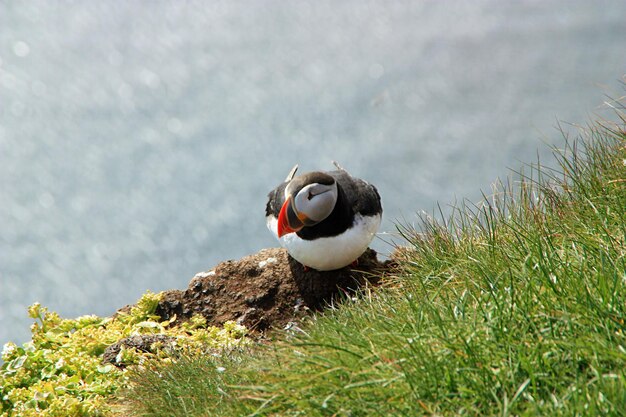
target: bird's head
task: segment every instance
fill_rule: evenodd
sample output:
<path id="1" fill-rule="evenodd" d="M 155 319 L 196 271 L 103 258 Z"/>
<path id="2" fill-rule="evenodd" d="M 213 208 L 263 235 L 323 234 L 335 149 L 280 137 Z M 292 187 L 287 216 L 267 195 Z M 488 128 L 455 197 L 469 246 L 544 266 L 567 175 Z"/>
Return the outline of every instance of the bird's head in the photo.
<path id="1" fill-rule="evenodd" d="M 312 172 L 293 178 L 289 183 L 285 189 L 285 201 L 280 211 L 278 219 L 278 237 L 301 230 L 304 227 L 308 227 L 313 226 L 327 218 L 333 210 L 337 201 L 338 193 L 336 180 L 331 176 L 320 172 Z"/>

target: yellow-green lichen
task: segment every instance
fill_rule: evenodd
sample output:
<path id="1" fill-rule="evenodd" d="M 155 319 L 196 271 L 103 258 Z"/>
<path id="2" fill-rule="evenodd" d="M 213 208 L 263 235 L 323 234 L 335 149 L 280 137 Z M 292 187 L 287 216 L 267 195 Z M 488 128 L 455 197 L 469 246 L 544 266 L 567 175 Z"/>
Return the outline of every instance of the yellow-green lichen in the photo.
<path id="1" fill-rule="evenodd" d="M 163 346 L 157 343 L 153 346 L 152 353 L 141 352 L 135 349 L 122 347 L 117 360 L 126 364 L 139 364 L 151 360 L 172 360 L 177 356 L 172 353 L 199 354 L 237 347 L 247 343 L 245 327 L 227 321 L 222 328 L 209 326 L 203 317 L 197 316 L 181 326 L 170 326 L 175 318 L 162 322 L 154 313 L 162 294 L 147 292 L 128 313 L 121 313 L 113 318 L 103 318 L 95 316 L 84 316 L 73 319 L 65 319 L 36 303 L 29 308 L 28 313 L 36 322 L 31 326 L 32 340 L 20 347 L 10 342 L 4 345 L 1 358 L 4 362 L 0 368 L 0 417 L 21 416 L 107 416 L 113 413 L 112 406 L 117 390 L 127 383 L 126 370 L 102 362 L 103 353 L 108 346 L 124 338 L 135 335 L 162 334 L 171 337 L 174 343 Z"/>

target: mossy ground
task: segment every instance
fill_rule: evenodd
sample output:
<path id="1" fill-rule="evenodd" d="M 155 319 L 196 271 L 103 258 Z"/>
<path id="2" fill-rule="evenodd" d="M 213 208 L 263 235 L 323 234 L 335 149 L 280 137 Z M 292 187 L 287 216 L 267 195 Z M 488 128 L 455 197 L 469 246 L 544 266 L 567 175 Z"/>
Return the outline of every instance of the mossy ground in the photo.
<path id="1" fill-rule="evenodd" d="M 229 322 L 223 328 L 209 327 L 203 318 L 197 316 L 181 327 L 171 327 L 169 322 L 160 322 L 153 313 L 162 295 L 147 292 L 129 312 L 112 318 L 85 316 L 74 319 L 63 319 L 38 304 L 31 306 L 28 313 L 35 321 L 32 327 L 32 341 L 20 347 L 12 343 L 5 344 L 2 355 L 4 363 L 0 371 L 0 413 L 1 417 L 16 416 L 106 416 L 115 414 L 114 400 L 116 392 L 128 383 L 128 370 L 102 363 L 102 356 L 108 346 L 130 335 L 147 334 L 165 334 L 175 338 L 177 346 L 160 349 L 156 345 L 153 354 L 122 348 L 116 361 L 128 365 L 144 366 L 151 360 L 169 362 L 181 355 L 196 355 L 245 344 L 245 328 Z"/>

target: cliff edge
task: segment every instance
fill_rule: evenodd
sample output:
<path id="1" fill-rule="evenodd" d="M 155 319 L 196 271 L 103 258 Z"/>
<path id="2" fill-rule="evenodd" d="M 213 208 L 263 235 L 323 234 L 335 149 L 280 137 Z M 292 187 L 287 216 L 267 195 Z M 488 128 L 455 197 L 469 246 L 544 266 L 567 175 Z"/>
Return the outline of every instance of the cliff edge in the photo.
<path id="1" fill-rule="evenodd" d="M 170 290 L 165 292 L 155 312 L 165 321 L 175 317 L 174 325 L 179 324 L 198 314 L 206 318 L 209 324 L 219 326 L 230 320 L 246 326 L 253 336 L 262 334 L 271 328 L 282 328 L 296 322 L 311 312 L 319 311 L 343 297 L 352 294 L 365 285 L 377 285 L 381 278 L 392 267 L 393 261 L 378 262 L 375 250 L 369 249 L 358 259 L 358 265 L 333 271 L 322 272 L 305 268 L 291 257 L 284 248 L 269 248 L 237 260 L 224 261 L 211 270 L 194 275 L 186 290 Z M 126 306 L 119 311 L 128 311 L 131 306 Z"/>

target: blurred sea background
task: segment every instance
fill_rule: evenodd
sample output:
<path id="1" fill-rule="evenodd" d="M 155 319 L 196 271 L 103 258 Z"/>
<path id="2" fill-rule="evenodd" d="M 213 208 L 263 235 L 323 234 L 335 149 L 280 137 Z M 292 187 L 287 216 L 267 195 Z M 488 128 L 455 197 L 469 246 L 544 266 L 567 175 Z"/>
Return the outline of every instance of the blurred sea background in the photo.
<path id="1" fill-rule="evenodd" d="M 330 161 L 337 160 L 353 174 L 376 184 L 383 198 L 385 219 L 374 247 L 383 254 L 390 252 L 396 221 L 414 222 L 416 213 L 462 200 L 478 201 L 496 179 L 538 158 L 550 164 L 549 144 L 563 144 L 558 126 L 575 136 L 578 127 L 597 117 L 613 117 L 605 102 L 622 95 L 626 60 L 626 1 L 610 1 L 378 1 L 133 1 L 79 2 L 42 0 L 26 2 L 0 1 L 0 342 L 29 340 L 27 306 L 37 301 L 68 318 L 86 314 L 109 315 L 148 290 L 184 289 L 194 273 L 277 244 L 266 229 L 264 215 L 266 195 L 299 162 L 302 171 L 333 168 Z"/>

